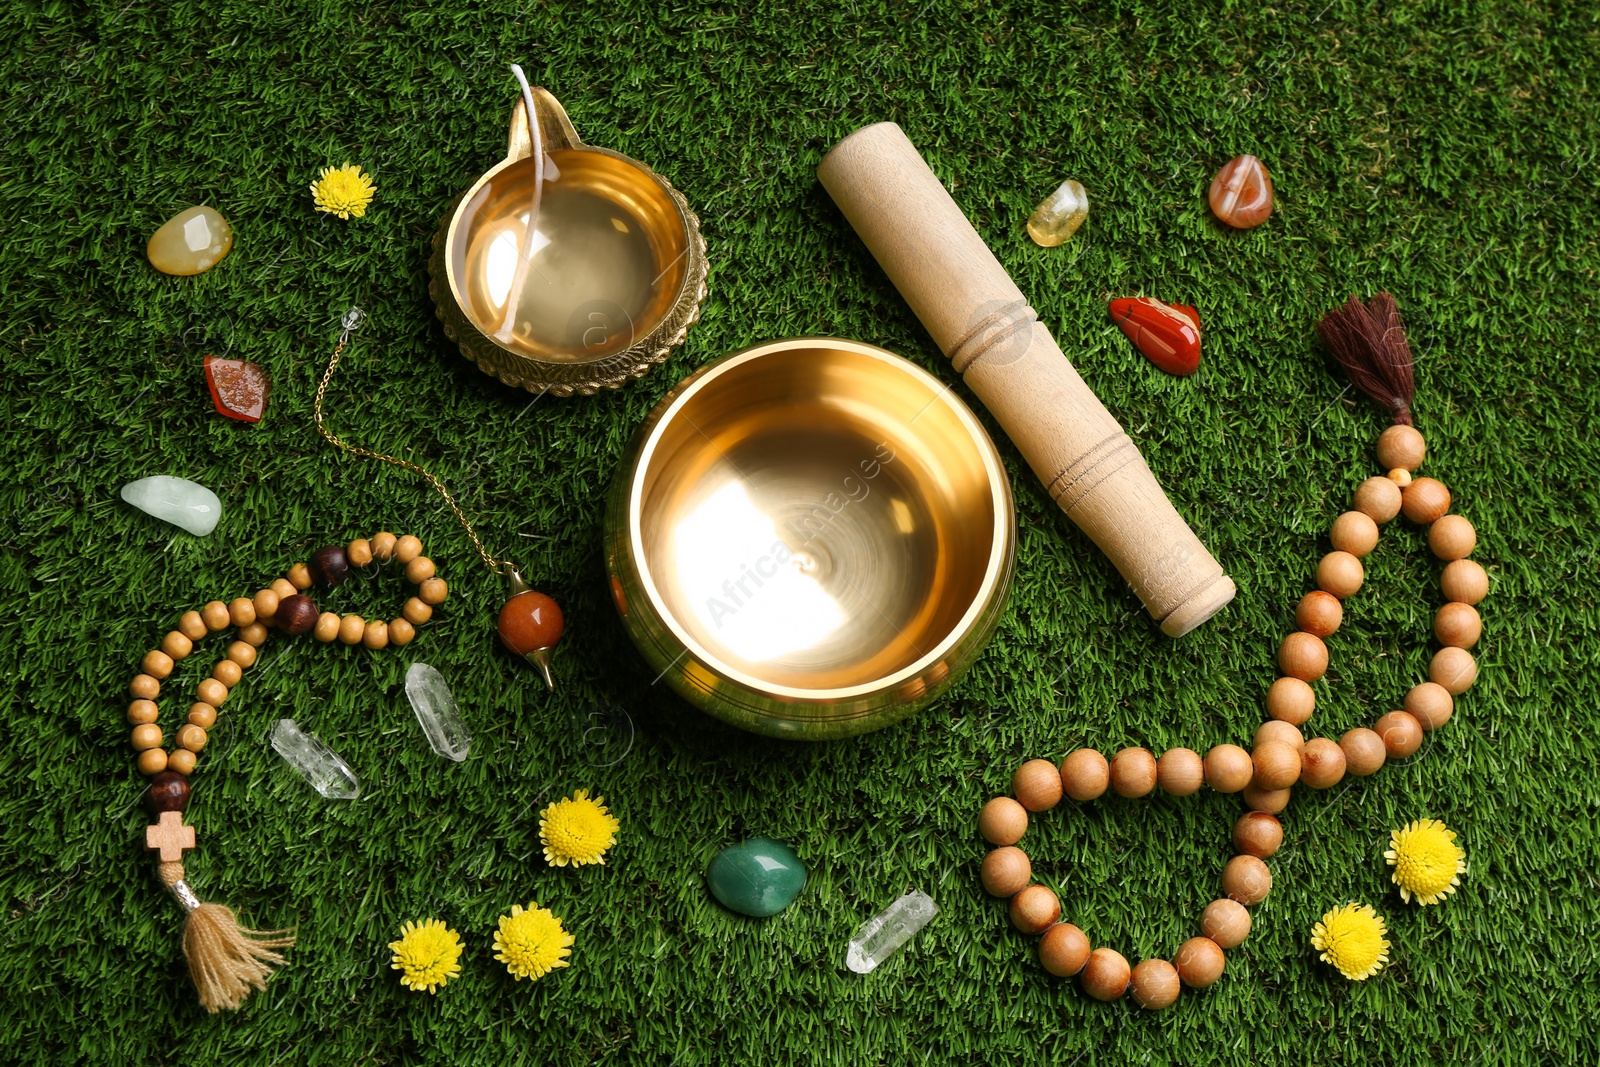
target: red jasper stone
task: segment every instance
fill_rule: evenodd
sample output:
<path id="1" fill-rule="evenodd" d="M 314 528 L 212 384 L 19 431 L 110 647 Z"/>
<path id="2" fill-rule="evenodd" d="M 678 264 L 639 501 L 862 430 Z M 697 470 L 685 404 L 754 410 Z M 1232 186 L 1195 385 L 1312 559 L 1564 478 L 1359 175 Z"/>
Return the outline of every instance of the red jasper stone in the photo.
<path id="1" fill-rule="evenodd" d="M 1233 158 L 1219 170 L 1210 186 L 1208 197 L 1212 210 L 1221 221 L 1234 228 L 1247 229 L 1260 225 L 1271 215 L 1274 204 L 1274 189 L 1266 167 L 1256 156 L 1246 154 Z"/>
<path id="2" fill-rule="evenodd" d="M 220 414 L 236 420 L 253 423 L 259 421 L 264 413 L 270 390 L 270 381 L 264 369 L 251 362 L 206 356 L 204 362 L 205 376 L 215 408 Z"/>
<path id="3" fill-rule="evenodd" d="M 1154 299 L 1141 297 L 1114 299 L 1110 304 L 1111 317 L 1135 345 L 1154 365 L 1173 375 L 1186 376 L 1198 369 L 1200 358 L 1200 321 L 1195 309 L 1186 305 L 1170 305 Z"/>
<path id="4" fill-rule="evenodd" d="M 564 631 L 564 620 L 560 608 L 552 598 L 538 591 L 526 590 L 510 598 L 502 608 L 498 621 L 498 633 L 506 647 L 517 654 L 525 656 L 540 649 L 552 647 L 559 641 Z"/>

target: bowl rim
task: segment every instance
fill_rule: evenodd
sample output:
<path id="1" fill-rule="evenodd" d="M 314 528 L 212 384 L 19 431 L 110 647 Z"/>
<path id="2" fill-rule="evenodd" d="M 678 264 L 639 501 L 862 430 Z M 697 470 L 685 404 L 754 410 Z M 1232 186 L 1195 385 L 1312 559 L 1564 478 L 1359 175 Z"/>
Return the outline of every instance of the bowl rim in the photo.
<path id="1" fill-rule="evenodd" d="M 830 336 L 803 336 L 759 343 L 729 353 L 685 378 L 652 417 L 653 422 L 630 470 L 627 496 L 628 554 L 654 614 L 684 649 L 684 653 L 724 678 L 754 691 L 798 703 L 826 703 L 866 696 L 893 689 L 921 675 L 950 652 L 981 617 L 1007 578 L 1015 516 L 1008 477 L 995 444 L 977 417 L 948 384 L 907 359 L 879 346 Z M 877 680 L 847 687 L 809 688 L 779 685 L 731 666 L 695 639 L 667 606 L 645 557 L 642 530 L 643 477 L 670 422 L 692 398 L 733 369 L 768 356 L 821 346 L 875 359 L 923 383 L 935 397 L 928 404 L 943 403 L 963 425 L 984 466 L 994 507 L 990 550 L 981 584 L 959 620 L 936 646 L 906 666 Z"/>

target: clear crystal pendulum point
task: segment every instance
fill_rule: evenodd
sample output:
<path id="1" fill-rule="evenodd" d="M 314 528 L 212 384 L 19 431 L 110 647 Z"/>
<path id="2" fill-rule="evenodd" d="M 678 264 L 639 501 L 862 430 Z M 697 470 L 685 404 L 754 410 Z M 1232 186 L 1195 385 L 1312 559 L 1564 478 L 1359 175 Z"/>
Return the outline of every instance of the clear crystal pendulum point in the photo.
<path id="1" fill-rule="evenodd" d="M 849 969 L 860 974 L 870 973 L 924 927 L 939 910 L 930 896 L 914 889 L 864 923 L 850 942 L 846 962 Z"/>

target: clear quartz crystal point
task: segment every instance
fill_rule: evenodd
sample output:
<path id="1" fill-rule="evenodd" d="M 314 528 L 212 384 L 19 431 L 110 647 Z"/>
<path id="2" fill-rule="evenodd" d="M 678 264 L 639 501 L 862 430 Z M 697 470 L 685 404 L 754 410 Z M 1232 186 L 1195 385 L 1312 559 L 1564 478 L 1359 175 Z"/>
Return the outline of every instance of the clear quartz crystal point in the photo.
<path id="1" fill-rule="evenodd" d="M 407 696 L 432 748 L 436 754 L 457 762 L 466 760 L 470 746 L 470 736 L 462 721 L 448 684 L 440 672 L 425 662 L 416 662 L 408 670 L 405 683 Z"/>
<path id="2" fill-rule="evenodd" d="M 303 733 L 292 719 L 279 719 L 271 735 L 272 748 L 281 756 L 325 798 L 340 800 L 354 800 L 360 795 L 360 783 L 355 774 L 340 756 L 314 735 Z"/>
<path id="3" fill-rule="evenodd" d="M 885 909 L 865 922 L 850 942 L 846 962 L 849 969 L 860 974 L 870 973 L 924 927 L 937 913 L 938 907 L 928 895 L 914 889 L 895 901 Z"/>

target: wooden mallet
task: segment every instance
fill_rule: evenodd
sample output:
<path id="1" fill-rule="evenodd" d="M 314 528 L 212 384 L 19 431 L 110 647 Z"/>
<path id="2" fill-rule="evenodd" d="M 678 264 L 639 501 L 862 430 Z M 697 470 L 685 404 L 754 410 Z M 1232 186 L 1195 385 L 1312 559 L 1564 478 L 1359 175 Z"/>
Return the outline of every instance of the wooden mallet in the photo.
<path id="1" fill-rule="evenodd" d="M 1060 507 L 1109 557 L 1165 633 L 1176 638 L 1203 623 L 1232 599 L 1237 587 L 1173 507 L 1130 438 L 1075 371 L 1033 309 L 898 125 L 888 121 L 862 128 L 841 141 L 820 161 L 819 179 L 943 352 L 1005 429 Z"/>

